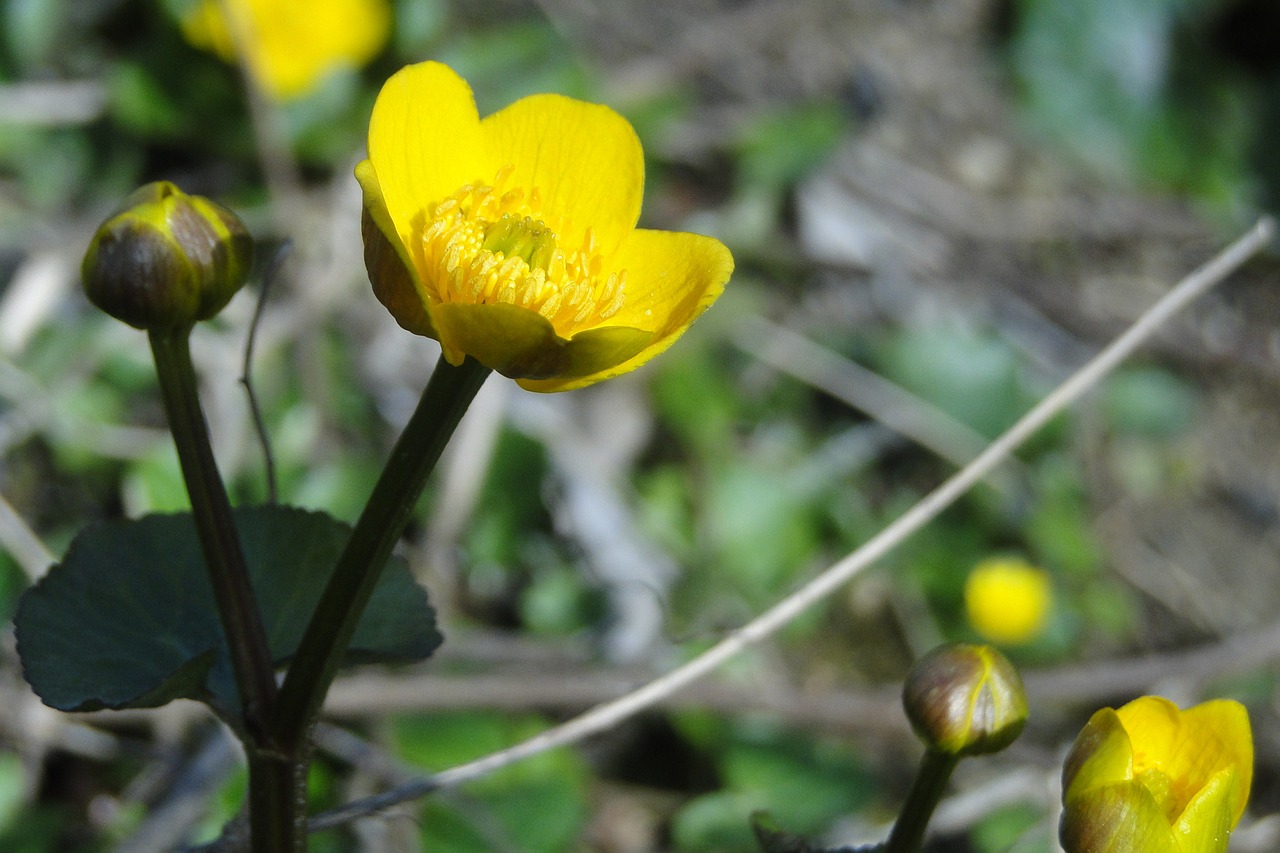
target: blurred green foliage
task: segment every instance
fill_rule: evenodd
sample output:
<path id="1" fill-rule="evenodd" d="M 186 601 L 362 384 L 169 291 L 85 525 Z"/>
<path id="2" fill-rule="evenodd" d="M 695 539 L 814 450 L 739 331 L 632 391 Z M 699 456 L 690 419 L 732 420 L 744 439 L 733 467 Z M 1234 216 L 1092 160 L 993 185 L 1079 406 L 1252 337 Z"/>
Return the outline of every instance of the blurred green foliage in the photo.
<path id="1" fill-rule="evenodd" d="M 974 850 L 978 853 L 1049 853 L 1056 848 L 1053 839 L 1055 835 L 1053 828 L 1047 825 L 1043 815 L 1028 807 L 1014 806 L 997 810 L 986 817 L 975 826 L 971 835 Z"/>
<path id="2" fill-rule="evenodd" d="M 1276 140 L 1268 121 L 1280 96 L 1280 15 L 1268 0 L 1014 0 L 1008 56 L 1027 122 L 1095 168 L 1149 186 L 1187 192 L 1205 201 L 1222 216 L 1248 216 L 1253 205 L 1277 200 Z"/>
<path id="3" fill-rule="evenodd" d="M 571 848 L 586 821 L 587 772 L 582 760 L 570 752 L 560 751 L 544 754 L 488 776 L 456 793 L 423 801 L 420 813 L 423 842 L 428 849 L 461 853 L 481 849 L 504 849 L 549 853 Z M 478 712 L 409 717 L 396 721 L 394 737 L 398 752 L 408 762 L 425 770 L 445 769 L 488 754 L 537 733 L 547 724 L 538 718 Z"/>
<path id="4" fill-rule="evenodd" d="M 757 850 L 750 822 L 753 813 L 763 812 L 777 817 L 790 831 L 806 834 L 820 832 L 836 818 L 867 805 L 877 793 L 876 781 L 864 768 L 854 753 L 840 744 L 818 742 L 775 727 L 743 724 L 704 726 L 696 736 L 704 749 L 714 751 L 722 788 L 696 797 L 683 806 L 675 816 L 671 831 L 678 849 L 719 853 Z"/>

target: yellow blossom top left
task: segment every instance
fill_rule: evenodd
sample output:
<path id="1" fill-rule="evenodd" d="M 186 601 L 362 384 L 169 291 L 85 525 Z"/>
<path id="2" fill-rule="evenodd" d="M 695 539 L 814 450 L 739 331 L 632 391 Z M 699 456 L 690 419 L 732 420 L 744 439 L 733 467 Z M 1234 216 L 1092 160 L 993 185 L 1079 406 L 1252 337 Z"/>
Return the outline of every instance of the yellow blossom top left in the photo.
<path id="1" fill-rule="evenodd" d="M 361 67 L 375 56 L 387 40 L 391 25 L 391 10 L 387 0 L 201 0 L 181 22 L 186 40 L 233 63 L 242 54 L 249 71 L 268 94 L 280 101 L 304 96 L 317 87 L 329 73 L 339 69 Z"/>

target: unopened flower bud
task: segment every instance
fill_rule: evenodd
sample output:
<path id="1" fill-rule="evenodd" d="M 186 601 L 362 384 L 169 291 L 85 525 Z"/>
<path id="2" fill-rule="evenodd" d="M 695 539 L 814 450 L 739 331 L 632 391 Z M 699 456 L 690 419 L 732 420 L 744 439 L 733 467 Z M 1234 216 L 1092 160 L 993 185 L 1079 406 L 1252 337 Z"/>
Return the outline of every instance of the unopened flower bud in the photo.
<path id="1" fill-rule="evenodd" d="M 252 261 L 253 241 L 241 221 L 230 211 L 206 198 L 185 194 L 169 181 L 153 182 L 134 191 L 94 235 L 82 265 L 82 282 L 88 299 L 110 315 L 137 328 L 147 330 L 178 328 L 215 316 L 246 281 Z"/>
<path id="2" fill-rule="evenodd" d="M 906 713 L 917 734 L 930 749 L 958 757 L 997 752 L 1005 748 L 1019 736 L 1027 719 L 1027 703 L 1020 677 L 1006 657 L 991 646 L 961 643 L 939 646 L 919 660 L 911 669 L 904 684 L 903 700 Z"/>

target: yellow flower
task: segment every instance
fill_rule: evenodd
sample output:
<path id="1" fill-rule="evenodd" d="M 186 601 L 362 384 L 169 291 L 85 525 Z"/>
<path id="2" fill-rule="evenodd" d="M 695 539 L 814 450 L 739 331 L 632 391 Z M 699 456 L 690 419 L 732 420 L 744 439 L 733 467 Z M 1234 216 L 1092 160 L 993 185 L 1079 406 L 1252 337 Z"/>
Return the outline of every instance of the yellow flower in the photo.
<path id="1" fill-rule="evenodd" d="M 717 240 L 693 234 L 636 229 L 643 187 L 643 152 L 630 123 L 611 109 L 552 94 L 528 96 L 481 120 L 468 84 L 442 63 L 426 62 L 404 68 L 387 81 L 377 99 L 370 123 L 367 158 L 355 170 L 364 193 L 365 259 L 375 293 L 404 329 L 439 340 L 446 359 L 455 366 L 469 356 L 531 390 L 548 392 L 580 387 L 632 370 L 667 348 L 720 295 L 734 265 L 728 250 Z"/>
<path id="2" fill-rule="evenodd" d="M 1246 805 L 1252 778 L 1253 750 L 1247 711 L 1232 700 L 1211 700 L 1184 711 L 1164 698 L 1147 696 L 1138 699 L 1115 711 L 1109 708 L 1096 712 L 1077 738 L 1067 758 L 1063 773 L 1064 807 L 1060 831 L 1066 853 L 1222 853 Z"/>
<path id="3" fill-rule="evenodd" d="M 343 67 L 358 68 L 373 58 L 385 43 L 390 32 L 391 12 L 387 0 L 202 0 L 182 21 L 183 34 L 193 45 L 213 52 L 233 63 L 241 53 L 236 48 L 240 44 L 249 70 L 268 94 L 282 100 L 304 96 L 314 89 L 330 72 Z M 224 10 L 230 13 L 230 22 L 224 15 Z"/>
<path id="4" fill-rule="evenodd" d="M 980 562 L 970 574 L 965 585 L 964 596 L 968 620 L 976 631 L 991 642 L 1013 645 L 1025 643 L 1039 635 L 1046 625 L 1052 604 L 1052 588 L 1048 573 L 1020 559 L 994 558 Z"/>

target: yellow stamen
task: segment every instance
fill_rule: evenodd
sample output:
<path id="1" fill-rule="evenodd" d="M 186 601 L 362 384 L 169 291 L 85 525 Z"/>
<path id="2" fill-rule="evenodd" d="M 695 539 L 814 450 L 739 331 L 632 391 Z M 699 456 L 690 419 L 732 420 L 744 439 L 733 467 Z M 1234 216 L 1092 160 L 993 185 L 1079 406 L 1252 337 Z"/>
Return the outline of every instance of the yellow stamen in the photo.
<path id="1" fill-rule="evenodd" d="M 565 250 L 558 241 L 565 223 L 553 220 L 541 210 L 542 195 L 538 187 L 507 187 L 514 170 L 509 164 L 498 171 L 491 184 L 466 184 L 429 210 L 429 218 L 422 231 L 423 281 L 441 302 L 473 304 L 506 303 L 535 310 L 552 323 L 559 335 L 566 337 L 582 329 L 594 327 L 616 315 L 625 301 L 626 271 L 607 273 L 594 230 L 587 227 L 578 250 Z"/>

